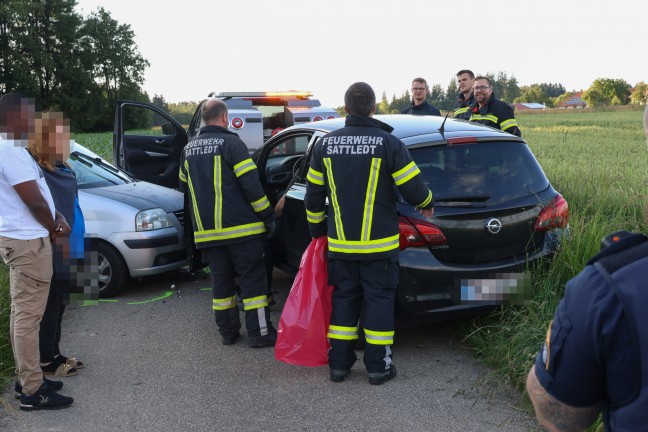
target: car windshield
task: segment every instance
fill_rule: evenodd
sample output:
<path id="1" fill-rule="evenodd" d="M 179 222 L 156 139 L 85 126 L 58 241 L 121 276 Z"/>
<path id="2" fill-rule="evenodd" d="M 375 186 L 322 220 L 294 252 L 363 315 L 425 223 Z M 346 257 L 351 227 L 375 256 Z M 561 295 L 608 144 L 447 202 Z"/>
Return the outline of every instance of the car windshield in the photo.
<path id="1" fill-rule="evenodd" d="M 528 147 L 524 143 L 508 142 L 478 142 L 480 143 L 422 147 L 409 150 L 412 157 L 420 169 L 426 183 L 433 192 L 436 205 L 455 205 L 459 203 L 469 203 L 474 206 L 480 203 L 496 204 L 537 193 L 549 187 L 549 182 Z"/>
<path id="2" fill-rule="evenodd" d="M 78 188 L 83 189 L 103 187 L 123 184 L 133 182 L 133 179 L 123 172 L 112 166 L 103 162 L 99 159 L 88 156 L 78 152 L 73 152 L 67 162 L 76 174 Z"/>

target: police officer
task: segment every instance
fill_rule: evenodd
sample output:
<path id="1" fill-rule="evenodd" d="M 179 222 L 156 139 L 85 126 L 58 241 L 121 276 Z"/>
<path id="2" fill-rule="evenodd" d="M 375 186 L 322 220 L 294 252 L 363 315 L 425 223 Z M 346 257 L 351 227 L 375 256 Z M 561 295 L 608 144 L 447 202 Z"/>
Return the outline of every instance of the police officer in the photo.
<path id="1" fill-rule="evenodd" d="M 265 232 L 271 232 L 274 226 L 273 211 L 260 183 L 256 166 L 250 157 L 247 147 L 238 135 L 227 130 L 228 120 L 227 106 L 220 99 L 209 99 L 202 105 L 201 114 L 205 126 L 201 128 L 198 136 L 189 142 L 183 151 L 179 178 L 184 191 L 189 194 L 189 205 L 197 249 L 201 249 L 209 264 L 212 280 L 215 319 L 224 345 L 231 345 L 238 339 L 241 327 L 235 292 L 235 277 L 238 276 L 244 311 L 249 345 L 253 347 L 273 346 L 276 341 L 277 332 L 270 321 L 263 257 Z"/>
<path id="2" fill-rule="evenodd" d="M 517 136 L 521 136 L 521 132 L 514 116 L 514 111 L 510 105 L 497 99 L 492 89 L 491 82 L 488 77 L 480 76 L 475 79 L 473 90 L 474 92 L 475 102 L 470 106 L 469 110 L 470 116 L 469 120 L 475 122 L 501 130 Z"/>
<path id="3" fill-rule="evenodd" d="M 567 284 L 564 298 L 558 306 L 545 338 L 545 344 L 527 378 L 527 390 L 533 403 L 540 423 L 552 431 L 571 430 L 585 430 L 597 418 L 599 411 L 603 411 L 606 431 L 638 431 L 648 429 L 648 328 L 644 317 L 648 309 L 648 236 L 620 231 L 606 238 L 601 252 L 590 260 L 584 270 Z M 648 107 L 644 115 L 644 126 L 648 136 Z"/>
<path id="4" fill-rule="evenodd" d="M 389 125 L 372 118 L 375 108 L 375 93 L 367 83 L 359 82 L 350 86 L 345 95 L 345 109 L 347 113 L 345 127 L 326 135 L 315 144 L 308 174 L 305 200 L 307 216 L 312 237 L 328 235 L 328 261 L 329 283 L 334 286 L 331 317 L 328 335 L 331 345 L 329 353 L 330 379 L 335 382 L 343 382 L 357 358 L 354 351 L 355 342 L 358 338 L 358 324 L 363 299 L 365 300 L 364 331 L 366 342 L 364 360 L 371 384 L 379 385 L 395 377 L 396 370 L 392 363 L 392 347 L 394 335 L 394 304 L 398 273 L 399 234 L 395 185 L 406 200 L 416 205 L 425 217 L 431 217 L 433 213 L 432 193 L 425 185 L 419 170 L 402 142 L 389 133 L 393 130 Z"/>
<path id="5" fill-rule="evenodd" d="M 475 79 L 474 73 L 470 70 L 461 70 L 456 74 L 459 91 L 458 99 L 455 104 L 454 111 L 454 118 L 466 120 L 470 119 L 471 114 L 469 111 L 470 106 L 475 103 L 475 98 L 473 92 L 473 87 Z"/>
<path id="6" fill-rule="evenodd" d="M 426 98 L 429 92 L 429 88 L 425 79 L 419 77 L 413 80 L 411 89 L 412 93 L 412 101 L 410 106 L 401 111 L 401 114 L 424 115 L 429 115 L 440 116 L 441 114 L 437 108 L 427 102 Z"/>

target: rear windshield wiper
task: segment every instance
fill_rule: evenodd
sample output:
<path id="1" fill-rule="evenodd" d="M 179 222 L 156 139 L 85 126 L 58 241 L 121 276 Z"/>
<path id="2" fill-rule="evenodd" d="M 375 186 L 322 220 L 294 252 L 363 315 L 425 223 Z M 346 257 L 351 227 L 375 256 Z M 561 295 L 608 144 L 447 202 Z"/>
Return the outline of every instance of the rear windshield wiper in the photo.
<path id="1" fill-rule="evenodd" d="M 483 202 L 488 200 L 492 197 L 489 195 L 468 195 L 464 196 L 460 196 L 446 197 L 443 196 L 439 198 L 435 197 L 434 200 L 436 202 Z"/>

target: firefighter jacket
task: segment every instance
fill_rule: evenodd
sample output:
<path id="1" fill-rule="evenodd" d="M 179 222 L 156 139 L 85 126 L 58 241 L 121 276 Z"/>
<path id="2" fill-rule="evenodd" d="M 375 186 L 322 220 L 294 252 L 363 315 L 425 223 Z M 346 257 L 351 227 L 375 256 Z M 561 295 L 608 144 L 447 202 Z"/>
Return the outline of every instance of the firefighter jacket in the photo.
<path id="1" fill-rule="evenodd" d="M 401 111 L 401 114 L 424 115 L 428 115 L 441 116 L 440 112 L 437 108 L 430 104 L 426 101 L 424 101 L 420 104 L 416 106 L 413 102 L 406 108 Z"/>
<path id="2" fill-rule="evenodd" d="M 502 101 L 496 99 L 495 94 L 493 92 L 487 104 L 481 107 L 476 100 L 470 107 L 470 116 L 469 120 L 475 122 L 501 130 L 520 137 L 521 133 L 514 115 L 513 108 L 508 104 Z"/>
<path id="3" fill-rule="evenodd" d="M 399 246 L 399 226 L 396 206 L 397 196 L 396 186 L 401 194 L 409 203 L 425 209 L 433 207 L 432 193 L 424 183 L 420 171 L 403 143 L 390 133 L 393 129 L 388 125 L 370 117 L 351 115 L 346 118 L 345 127 L 327 134 L 315 144 L 307 177 L 307 186 L 305 199 L 306 213 L 312 238 L 328 234 L 329 256 L 333 258 L 363 260 L 381 259 L 397 255 Z M 328 209 L 325 203 L 328 197 Z"/>
<path id="4" fill-rule="evenodd" d="M 474 93 L 471 92 L 470 97 L 466 100 L 463 93 L 459 93 L 459 96 L 455 105 L 453 116 L 457 119 L 470 120 L 471 113 L 469 110 L 471 105 L 475 103 Z"/>
<path id="5" fill-rule="evenodd" d="M 182 154 L 179 178 L 183 190 L 189 194 L 189 205 L 195 238 L 195 244 L 198 249 L 235 243 L 263 236 L 266 231 L 264 221 L 272 221 L 273 211 L 260 183 L 257 167 L 250 157 L 245 143 L 235 134 L 219 126 L 206 126 L 201 129 L 198 136 L 190 141 L 185 147 Z"/>

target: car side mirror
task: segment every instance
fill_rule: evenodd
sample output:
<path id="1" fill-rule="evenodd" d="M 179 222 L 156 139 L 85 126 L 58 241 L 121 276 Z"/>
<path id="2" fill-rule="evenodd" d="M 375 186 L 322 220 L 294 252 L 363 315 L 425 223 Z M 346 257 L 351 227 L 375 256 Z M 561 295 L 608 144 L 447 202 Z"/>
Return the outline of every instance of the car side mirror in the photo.
<path id="1" fill-rule="evenodd" d="M 162 133 L 165 135 L 172 135 L 175 133 L 175 129 L 172 123 L 168 122 L 161 125 L 161 127 Z"/>

